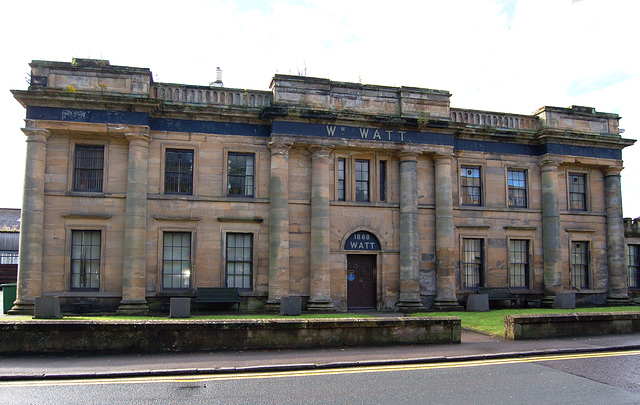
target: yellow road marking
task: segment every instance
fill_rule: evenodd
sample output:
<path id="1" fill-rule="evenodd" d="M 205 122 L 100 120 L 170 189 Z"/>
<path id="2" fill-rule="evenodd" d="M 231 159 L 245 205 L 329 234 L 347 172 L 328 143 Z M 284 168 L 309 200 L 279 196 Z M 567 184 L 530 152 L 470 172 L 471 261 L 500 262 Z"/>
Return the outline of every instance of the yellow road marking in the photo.
<path id="1" fill-rule="evenodd" d="M 208 374 L 196 376 L 159 376 L 137 377 L 130 378 L 55 380 L 0 382 L 0 387 L 49 386 L 84 385 L 142 384 L 155 383 L 199 383 L 215 381 L 276 378 L 363 373 L 438 369 L 472 367 L 509 364 L 596 358 L 640 355 L 640 350 L 629 350 L 631 351 L 608 352 L 538 356 L 519 358 L 493 359 L 484 360 L 421 364 L 408 364 L 377 366 L 366 366 L 330 369 L 320 369 L 276 372 L 215 374 Z"/>

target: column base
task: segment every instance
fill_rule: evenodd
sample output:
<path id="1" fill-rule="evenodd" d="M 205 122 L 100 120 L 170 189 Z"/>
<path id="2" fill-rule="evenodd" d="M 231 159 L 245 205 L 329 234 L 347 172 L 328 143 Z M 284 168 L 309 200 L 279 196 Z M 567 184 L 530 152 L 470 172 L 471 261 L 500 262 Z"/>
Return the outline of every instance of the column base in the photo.
<path id="1" fill-rule="evenodd" d="M 542 300 L 541 302 L 541 306 L 547 308 L 553 308 L 553 307 L 555 300 L 555 295 L 545 295 Z"/>
<path id="2" fill-rule="evenodd" d="M 440 301 L 436 300 L 434 304 L 434 308 L 438 311 L 462 311 L 466 309 L 463 306 L 459 304 L 457 300 L 444 300 Z"/>
<path id="3" fill-rule="evenodd" d="M 35 300 L 15 300 L 12 307 L 7 313 L 7 315 L 22 315 L 33 316 L 35 312 Z"/>
<path id="4" fill-rule="evenodd" d="M 270 311 L 279 312 L 280 310 L 280 304 L 281 306 L 280 298 L 275 298 L 273 299 L 269 299 L 267 300 L 264 308 L 266 311 Z"/>
<path id="5" fill-rule="evenodd" d="M 622 306 L 633 305 L 633 302 L 630 297 L 623 295 L 610 295 L 609 297 L 608 295 L 606 302 L 607 306 Z"/>
<path id="6" fill-rule="evenodd" d="M 416 299 L 405 299 L 403 300 L 399 300 L 396 304 L 395 310 L 398 312 L 407 313 L 411 313 L 423 311 L 427 310 L 419 299 L 415 300 Z"/>
<path id="7" fill-rule="evenodd" d="M 127 316 L 143 316 L 148 315 L 149 310 L 148 303 L 143 299 L 129 299 L 125 300 L 123 299 L 120 303 L 119 307 L 116 311 L 116 315 Z"/>
<path id="8" fill-rule="evenodd" d="M 330 298 L 315 298 L 309 300 L 307 304 L 307 311 L 334 311 L 335 308 Z"/>

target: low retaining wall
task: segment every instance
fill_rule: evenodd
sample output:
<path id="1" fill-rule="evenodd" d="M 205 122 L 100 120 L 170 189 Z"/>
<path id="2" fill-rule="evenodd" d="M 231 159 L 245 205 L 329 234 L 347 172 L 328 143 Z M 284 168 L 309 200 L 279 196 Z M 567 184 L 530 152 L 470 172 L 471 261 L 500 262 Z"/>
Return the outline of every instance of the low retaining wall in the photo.
<path id="1" fill-rule="evenodd" d="M 534 315 L 505 315 L 505 334 L 508 339 L 518 340 L 562 337 L 589 336 L 640 332 L 640 312 L 605 312 L 601 313 L 544 314 Z"/>
<path id="2" fill-rule="evenodd" d="M 418 317 L 390 318 L 334 319 L 221 320 L 187 320 L 121 321 L 117 322 L 101 321 L 70 321 L 62 320 L 42 321 L 0 322 L 0 354 L 48 353 L 101 351 L 114 353 L 121 352 L 205 351 L 231 349 L 259 349 L 304 348 L 347 346 L 377 346 L 402 344 L 461 343 L 461 328 L 460 317 L 440 317 L 436 318 Z"/>

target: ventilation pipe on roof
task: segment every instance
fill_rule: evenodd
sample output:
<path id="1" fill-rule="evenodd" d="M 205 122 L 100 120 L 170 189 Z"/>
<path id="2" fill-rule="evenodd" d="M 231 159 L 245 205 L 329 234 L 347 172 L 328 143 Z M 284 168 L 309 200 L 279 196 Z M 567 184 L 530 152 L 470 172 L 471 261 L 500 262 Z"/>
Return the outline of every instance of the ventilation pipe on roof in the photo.
<path id="1" fill-rule="evenodd" d="M 217 67 L 216 70 L 216 81 L 210 83 L 210 86 L 221 87 L 223 87 L 222 76 L 222 69 L 219 67 Z"/>

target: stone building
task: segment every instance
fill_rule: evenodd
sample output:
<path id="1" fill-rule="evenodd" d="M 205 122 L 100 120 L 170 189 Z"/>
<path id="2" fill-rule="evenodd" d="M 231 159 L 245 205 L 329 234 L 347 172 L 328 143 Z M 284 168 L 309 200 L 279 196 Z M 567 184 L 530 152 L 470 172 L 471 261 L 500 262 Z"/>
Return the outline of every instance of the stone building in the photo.
<path id="1" fill-rule="evenodd" d="M 36 296 L 60 296 L 64 309 L 82 300 L 94 308 L 136 314 L 171 297 L 194 296 L 196 287 L 215 286 L 239 287 L 244 309 L 278 308 L 281 297 L 300 296 L 309 310 L 456 308 L 480 287 L 509 287 L 520 299 L 550 303 L 558 292 L 575 291 L 577 302 L 621 304 L 630 302 L 620 190 L 621 150 L 635 141 L 622 138 L 618 127 L 619 115 L 599 112 L 590 107 L 543 107 L 529 115 L 452 108 L 449 91 L 356 84 L 299 76 L 275 75 L 268 91 L 162 83 L 153 82 L 150 69 L 114 66 L 103 60 L 74 59 L 72 63 L 33 61 L 29 90 L 12 92 L 26 110 L 27 152 L 17 299 L 11 313 L 31 313 Z"/>

